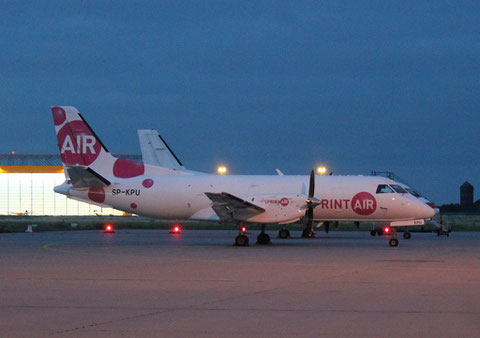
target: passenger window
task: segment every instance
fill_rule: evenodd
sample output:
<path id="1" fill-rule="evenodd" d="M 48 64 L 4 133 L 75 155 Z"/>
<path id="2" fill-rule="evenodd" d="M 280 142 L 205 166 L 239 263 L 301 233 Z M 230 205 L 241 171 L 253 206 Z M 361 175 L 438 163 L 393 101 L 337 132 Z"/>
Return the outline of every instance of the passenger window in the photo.
<path id="1" fill-rule="evenodd" d="M 398 185 L 391 185 L 392 188 L 398 193 L 404 193 L 404 194 L 408 192 L 405 189 Z"/>
<path id="2" fill-rule="evenodd" d="M 392 193 L 394 192 L 390 186 L 383 184 L 382 185 L 378 185 L 376 193 L 378 194 L 383 193 Z"/>

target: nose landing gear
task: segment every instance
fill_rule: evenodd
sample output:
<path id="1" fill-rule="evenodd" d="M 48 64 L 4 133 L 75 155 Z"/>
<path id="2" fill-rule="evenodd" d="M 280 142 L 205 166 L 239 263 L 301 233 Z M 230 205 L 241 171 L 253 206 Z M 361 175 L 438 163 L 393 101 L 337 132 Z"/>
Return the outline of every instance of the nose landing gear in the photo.
<path id="1" fill-rule="evenodd" d="M 398 239 L 397 238 L 397 232 L 395 227 L 391 227 L 391 230 L 390 230 L 392 237 L 389 241 L 390 248 L 391 247 L 397 247 L 399 243 Z"/>

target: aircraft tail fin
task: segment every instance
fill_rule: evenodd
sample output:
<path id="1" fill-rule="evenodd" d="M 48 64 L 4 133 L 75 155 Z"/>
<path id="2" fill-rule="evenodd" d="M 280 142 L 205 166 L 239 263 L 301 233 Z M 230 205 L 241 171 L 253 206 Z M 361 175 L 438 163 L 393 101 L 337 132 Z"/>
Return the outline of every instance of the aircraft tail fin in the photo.
<path id="1" fill-rule="evenodd" d="M 145 164 L 162 167 L 174 170 L 185 170 L 184 166 L 165 141 L 156 130 L 150 129 L 142 129 L 137 131 L 142 153 L 142 157 Z"/>
<path id="2" fill-rule="evenodd" d="M 69 179 L 68 173 L 71 172 L 73 167 L 90 168 L 97 174 L 102 177 L 130 178 L 144 174 L 144 164 L 114 157 L 110 154 L 105 146 L 75 107 L 67 106 L 53 106 L 52 111 L 57 140 L 62 162 L 67 179 Z"/>

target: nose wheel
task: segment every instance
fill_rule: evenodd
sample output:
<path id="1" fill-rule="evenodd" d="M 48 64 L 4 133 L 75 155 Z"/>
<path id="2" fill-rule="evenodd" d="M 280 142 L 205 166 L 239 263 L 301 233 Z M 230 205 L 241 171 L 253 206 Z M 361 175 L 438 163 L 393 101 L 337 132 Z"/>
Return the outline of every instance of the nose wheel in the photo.
<path id="1" fill-rule="evenodd" d="M 393 238 L 389 240 L 389 245 L 392 247 L 397 247 L 399 242 L 397 238 Z"/>
<path id="2" fill-rule="evenodd" d="M 391 227 L 391 233 L 392 237 L 389 241 L 390 248 L 391 247 L 397 247 L 399 243 L 398 239 L 397 238 L 397 232 L 395 227 Z"/>

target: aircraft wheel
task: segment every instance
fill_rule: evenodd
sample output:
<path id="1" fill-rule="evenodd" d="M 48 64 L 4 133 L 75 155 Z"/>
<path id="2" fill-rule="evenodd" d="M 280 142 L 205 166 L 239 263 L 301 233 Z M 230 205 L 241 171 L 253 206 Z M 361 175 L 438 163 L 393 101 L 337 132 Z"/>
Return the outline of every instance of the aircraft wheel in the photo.
<path id="1" fill-rule="evenodd" d="M 399 242 L 398 243 L 398 239 L 394 238 L 393 238 L 389 240 L 389 245 L 392 247 L 397 247 Z"/>
<path id="2" fill-rule="evenodd" d="M 375 230 L 371 230 L 370 233 L 370 235 L 374 237 L 375 235 L 376 237 L 377 232 Z"/>
<path id="3" fill-rule="evenodd" d="M 248 246 L 249 242 L 249 238 L 245 235 L 241 234 L 235 238 L 235 245 L 238 246 Z"/>
<path id="4" fill-rule="evenodd" d="M 383 230 L 379 230 L 377 231 L 378 235 L 378 236 L 382 236 L 383 234 Z"/>
<path id="5" fill-rule="evenodd" d="M 407 240 L 411 238 L 411 234 L 408 232 L 404 232 L 403 237 L 403 238 Z"/>
<path id="6" fill-rule="evenodd" d="M 279 238 L 285 239 L 290 237 L 290 234 L 289 230 L 285 229 L 281 229 L 278 234 Z"/>
<path id="7" fill-rule="evenodd" d="M 263 232 L 262 232 L 258 235 L 257 239 L 257 243 L 263 245 L 270 244 L 270 236 L 267 234 Z"/>

